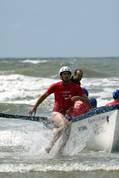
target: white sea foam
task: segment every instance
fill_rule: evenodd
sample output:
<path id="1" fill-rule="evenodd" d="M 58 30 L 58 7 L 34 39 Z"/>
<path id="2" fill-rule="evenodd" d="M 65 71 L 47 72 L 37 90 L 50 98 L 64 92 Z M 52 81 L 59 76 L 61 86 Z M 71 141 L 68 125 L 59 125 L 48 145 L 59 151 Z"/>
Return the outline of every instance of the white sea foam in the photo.
<path id="1" fill-rule="evenodd" d="M 45 63 L 49 60 L 37 60 L 39 59 L 35 60 L 27 59 L 21 62 L 24 63 L 29 63 L 36 64 L 41 63 Z"/>
<path id="2" fill-rule="evenodd" d="M 32 171 L 33 172 L 43 172 L 56 171 L 60 172 L 61 171 L 65 172 L 76 171 L 86 172 L 91 171 L 119 171 L 119 165 L 114 164 L 104 164 L 101 162 L 97 164 L 95 161 L 95 163 L 91 163 L 87 161 L 88 162 L 82 163 L 77 163 L 79 162 L 71 163 L 63 163 L 51 164 L 45 163 L 47 164 L 33 163 L 29 163 L 31 164 L 25 163 L 18 163 L 20 164 L 11 163 L 7 164 L 7 163 L 0 164 L 0 172 L 19 172 L 23 173 Z"/>
<path id="3" fill-rule="evenodd" d="M 48 144 L 49 142 L 52 137 L 52 133 L 50 129 L 44 129 L 42 122 L 40 123 L 34 121 L 34 122 L 24 120 L 16 119 L 18 120 L 13 119 L 1 118 L 0 121 L 0 148 L 6 148 L 6 149 L 9 153 L 9 148 L 12 147 L 12 151 L 14 152 L 17 145 L 17 149 L 19 147 L 23 149 L 23 156 L 25 155 L 29 156 L 34 157 L 34 155 L 38 155 L 38 154 L 42 153 L 44 147 L 45 148 Z M 3 151 L 4 153 L 4 149 L 0 151 Z"/>
<path id="4" fill-rule="evenodd" d="M 35 77 L 31 77 L 20 75 L 14 74 L 16 75 L 1 75 L 0 78 L 0 98 L 1 102 L 8 103 L 12 102 L 13 103 L 26 103 L 33 104 L 31 103 L 36 101 L 34 100 L 42 93 L 43 93 L 48 86 L 55 81 L 54 79 L 42 78 Z"/>
<path id="5" fill-rule="evenodd" d="M 0 165 L 0 172 L 19 172 L 23 173 L 32 171 L 34 172 L 43 171 L 41 172 L 56 171 L 62 171 L 66 172 L 73 171 L 84 171 L 82 172 L 93 171 L 101 170 L 110 171 L 119 171 L 119 164 L 118 159 L 119 155 L 107 154 L 98 152 L 98 154 L 94 152 L 92 153 L 80 153 L 75 157 L 69 157 L 58 159 L 51 159 L 51 157 L 47 157 L 48 155 L 44 152 L 43 148 L 45 148 L 48 144 L 52 137 L 52 133 L 51 130 L 43 128 L 43 127 L 42 123 L 27 121 L 23 120 L 1 119 L 0 120 L 0 157 L 3 161 Z M 80 142 L 80 147 L 83 142 L 83 137 Z M 72 143 L 72 151 L 74 147 Z M 74 145 L 78 148 L 79 145 Z M 5 154 L 1 154 L 4 153 L 5 150 Z M 71 151 L 69 154 L 70 155 Z M 10 161 L 9 159 L 10 156 Z M 42 160 L 47 160 L 45 161 Z"/>
<path id="6" fill-rule="evenodd" d="M 25 104 L 23 103 L 30 104 L 34 104 L 34 103 L 39 95 L 41 94 L 46 90 L 49 85 L 59 80 L 54 79 L 44 78 L 36 77 L 32 77 L 21 75 L 16 74 L 12 75 L 0 75 L 0 98 L 1 102 L 8 103 L 12 103 Z M 93 97 L 92 96 L 96 97 L 98 102 L 98 106 L 104 105 L 107 101 L 112 99 L 112 91 L 117 88 L 119 88 L 119 79 L 117 78 L 84 78 L 82 81 L 82 86 L 86 87 L 89 91 L 89 97 Z"/>

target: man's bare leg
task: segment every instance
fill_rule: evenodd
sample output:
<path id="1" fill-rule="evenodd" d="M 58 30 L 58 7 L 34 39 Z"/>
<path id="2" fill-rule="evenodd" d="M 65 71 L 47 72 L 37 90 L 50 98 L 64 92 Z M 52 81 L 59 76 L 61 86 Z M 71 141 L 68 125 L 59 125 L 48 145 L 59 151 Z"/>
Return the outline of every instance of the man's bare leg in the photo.
<path id="1" fill-rule="evenodd" d="M 53 147 L 55 143 L 62 134 L 64 130 L 67 126 L 68 124 L 68 120 L 65 119 L 65 118 L 61 113 L 57 112 L 53 112 L 52 114 L 51 121 L 55 123 L 53 124 L 56 124 L 58 128 L 55 128 L 54 131 L 54 135 L 52 140 L 49 145 L 46 149 L 46 152 L 49 153 L 52 148 Z"/>
<path id="2" fill-rule="evenodd" d="M 63 148 L 64 148 L 69 138 L 71 130 L 71 122 L 69 122 L 69 123 L 65 129 L 64 130 L 61 144 L 60 145 L 58 152 L 61 153 L 63 152 Z"/>

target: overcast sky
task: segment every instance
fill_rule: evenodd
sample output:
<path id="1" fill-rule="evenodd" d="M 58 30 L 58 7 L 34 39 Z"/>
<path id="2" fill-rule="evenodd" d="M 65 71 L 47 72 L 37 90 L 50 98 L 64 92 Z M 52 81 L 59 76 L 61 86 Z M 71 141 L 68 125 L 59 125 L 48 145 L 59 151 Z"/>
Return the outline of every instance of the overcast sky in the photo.
<path id="1" fill-rule="evenodd" d="M 0 57 L 86 57 L 115 56 L 119 56 L 119 0 L 0 0 Z"/>

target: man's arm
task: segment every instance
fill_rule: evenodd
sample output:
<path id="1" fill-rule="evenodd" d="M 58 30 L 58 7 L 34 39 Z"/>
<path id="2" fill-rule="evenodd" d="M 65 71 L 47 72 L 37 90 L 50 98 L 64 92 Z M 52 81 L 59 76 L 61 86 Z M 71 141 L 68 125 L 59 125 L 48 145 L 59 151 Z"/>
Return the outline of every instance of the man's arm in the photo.
<path id="1" fill-rule="evenodd" d="M 74 102 L 80 100 L 83 102 L 89 103 L 89 101 L 88 97 L 84 95 L 85 96 L 74 96 L 70 99 Z"/>
<path id="2" fill-rule="evenodd" d="M 33 107 L 29 112 L 30 117 L 33 113 L 36 113 L 37 108 L 50 94 L 47 92 L 45 92 L 45 93 L 41 95 L 38 99 L 36 103 Z"/>

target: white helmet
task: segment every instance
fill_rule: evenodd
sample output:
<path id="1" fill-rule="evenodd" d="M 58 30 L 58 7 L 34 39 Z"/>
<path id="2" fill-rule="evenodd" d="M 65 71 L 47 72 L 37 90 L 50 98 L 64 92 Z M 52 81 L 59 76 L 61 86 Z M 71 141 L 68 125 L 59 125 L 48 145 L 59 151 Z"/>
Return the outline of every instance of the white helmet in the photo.
<path id="1" fill-rule="evenodd" d="M 70 72 L 71 75 L 71 68 L 67 66 L 62 66 L 64 67 L 61 67 L 59 71 L 59 75 L 60 75 L 64 72 Z"/>

